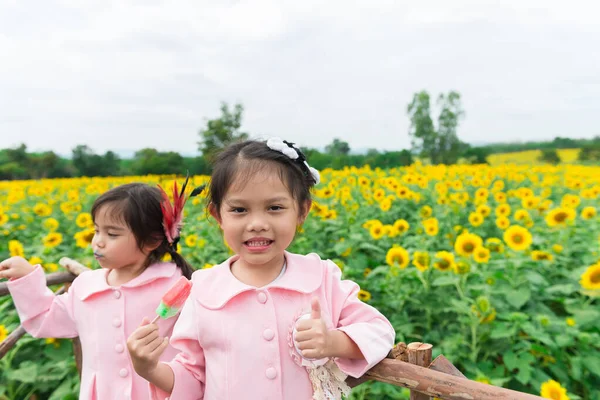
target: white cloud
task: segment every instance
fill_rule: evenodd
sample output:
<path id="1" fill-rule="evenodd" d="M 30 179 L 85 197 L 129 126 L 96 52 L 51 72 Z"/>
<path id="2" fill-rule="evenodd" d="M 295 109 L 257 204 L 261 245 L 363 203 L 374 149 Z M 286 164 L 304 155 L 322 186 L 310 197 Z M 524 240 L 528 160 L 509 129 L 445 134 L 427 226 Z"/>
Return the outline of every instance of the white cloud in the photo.
<path id="1" fill-rule="evenodd" d="M 355 148 L 400 148 L 409 146 L 406 106 L 415 92 L 426 88 L 435 98 L 439 92 L 455 89 L 462 93 L 466 116 L 458 132 L 465 141 L 481 141 L 486 134 L 497 140 L 542 139 L 558 135 L 577 137 L 599 135 L 595 119 L 600 103 L 600 53 L 593 51 L 600 41 L 600 30 L 596 16 L 600 14 L 600 4 L 579 0 L 570 3 L 540 0 L 491 2 L 470 0 L 405 2 L 389 0 L 323 1 L 252 0 L 240 1 L 59 1 L 0 2 L 0 149 L 24 142 L 32 149 L 50 149 L 67 154 L 76 144 L 87 144 L 98 151 L 148 147 L 189 152 L 196 148 L 197 132 L 205 118 L 217 116 L 220 101 L 242 102 L 246 108 L 244 128 L 255 135 L 281 135 L 304 145 L 324 146 L 335 137 L 344 137 Z"/>

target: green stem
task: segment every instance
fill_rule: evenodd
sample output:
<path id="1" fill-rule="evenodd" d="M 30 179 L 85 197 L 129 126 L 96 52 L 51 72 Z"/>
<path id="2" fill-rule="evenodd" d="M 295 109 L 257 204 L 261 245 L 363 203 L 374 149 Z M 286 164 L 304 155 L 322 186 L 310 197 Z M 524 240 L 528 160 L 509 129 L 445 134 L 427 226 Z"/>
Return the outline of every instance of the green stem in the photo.
<path id="1" fill-rule="evenodd" d="M 471 358 L 472 362 L 476 362 L 477 360 L 478 355 L 477 342 L 477 326 L 478 326 L 474 321 L 471 325 Z"/>

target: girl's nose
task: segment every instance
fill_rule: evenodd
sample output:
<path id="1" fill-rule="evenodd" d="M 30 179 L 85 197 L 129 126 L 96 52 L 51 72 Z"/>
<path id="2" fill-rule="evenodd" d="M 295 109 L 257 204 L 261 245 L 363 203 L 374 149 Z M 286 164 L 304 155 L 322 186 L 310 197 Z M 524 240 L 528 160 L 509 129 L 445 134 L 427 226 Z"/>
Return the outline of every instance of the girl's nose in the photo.
<path id="1" fill-rule="evenodd" d="M 260 217 L 256 217 L 252 218 L 249 222 L 247 226 L 247 230 L 250 231 L 265 231 L 269 229 L 268 221 L 264 218 Z"/>

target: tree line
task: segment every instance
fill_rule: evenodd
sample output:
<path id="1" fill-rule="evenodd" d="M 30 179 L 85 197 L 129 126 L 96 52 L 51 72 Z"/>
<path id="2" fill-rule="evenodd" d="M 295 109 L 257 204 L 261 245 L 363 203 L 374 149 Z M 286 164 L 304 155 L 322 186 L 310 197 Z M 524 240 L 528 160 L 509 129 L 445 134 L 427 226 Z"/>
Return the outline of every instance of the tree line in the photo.
<path id="1" fill-rule="evenodd" d="M 455 91 L 438 95 L 436 103 L 438 111 L 436 119 L 432 118 L 432 101 L 426 90 L 415 94 L 406 109 L 410 121 L 409 132 L 412 148 L 398 151 L 382 151 L 370 149 L 362 154 L 353 153 L 348 142 L 336 137 L 324 150 L 312 148 L 302 148 L 312 166 L 318 169 L 330 168 L 339 169 L 345 166 L 365 166 L 385 168 L 410 165 L 417 157 L 425 162 L 435 164 L 451 164 L 460 161 L 471 163 L 485 163 L 490 154 L 536 149 L 543 150 L 542 161 L 559 162 L 555 149 L 572 148 L 581 148 L 580 161 L 600 161 L 600 136 L 589 140 L 556 137 L 553 141 L 516 143 L 498 143 L 481 146 L 472 146 L 460 140 L 457 132 L 460 121 L 465 115 L 461 105 L 461 95 Z M 165 152 L 152 148 L 145 148 L 136 152 L 132 158 L 122 159 L 112 150 L 99 155 L 86 145 L 79 145 L 72 149 L 71 158 L 63 158 L 52 151 L 40 152 L 29 152 L 26 145 L 0 150 L 0 180 L 96 176 L 115 176 L 161 174 L 181 174 L 184 170 L 194 174 L 210 174 L 211 160 L 220 149 L 232 142 L 245 139 L 251 136 L 242 130 L 243 105 L 237 103 L 232 107 L 222 102 L 219 117 L 207 120 L 205 125 L 199 132 L 198 157 L 185 157 L 176 152 Z"/>

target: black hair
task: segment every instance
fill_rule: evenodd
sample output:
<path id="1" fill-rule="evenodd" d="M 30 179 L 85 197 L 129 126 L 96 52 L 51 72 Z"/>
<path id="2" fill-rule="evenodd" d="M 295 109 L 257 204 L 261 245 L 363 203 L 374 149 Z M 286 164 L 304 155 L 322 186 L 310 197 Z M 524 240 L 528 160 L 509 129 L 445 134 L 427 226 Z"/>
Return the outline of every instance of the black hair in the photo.
<path id="1" fill-rule="evenodd" d="M 294 160 L 280 152 L 272 149 L 267 146 L 266 142 L 254 140 L 247 140 L 231 144 L 218 155 L 214 163 L 210 183 L 208 197 L 208 205 L 214 207 L 216 213 L 220 216 L 220 209 L 224 198 L 231 185 L 235 182 L 246 182 L 254 175 L 268 168 L 277 168 L 281 180 L 297 203 L 299 212 L 302 213 L 307 202 L 311 200 L 310 190 L 316 183 L 308 168 L 303 162 L 304 156 L 299 149 L 295 148 L 300 157 Z"/>
<path id="2" fill-rule="evenodd" d="M 168 252 L 174 263 L 181 269 L 184 276 L 189 279 L 194 271 L 192 267 L 176 250 L 176 246 L 168 243 L 163 226 L 163 215 L 161 207 L 162 195 L 160 189 L 141 183 L 129 183 L 112 188 L 97 198 L 92 207 L 91 213 L 93 221 L 101 207 L 108 205 L 112 207 L 111 211 L 115 212 L 116 218 L 120 218 L 131 230 L 136 240 L 138 246 L 141 250 L 148 245 L 153 246 L 159 243 L 158 247 L 151 251 L 147 260 L 147 266 L 160 262 Z"/>

